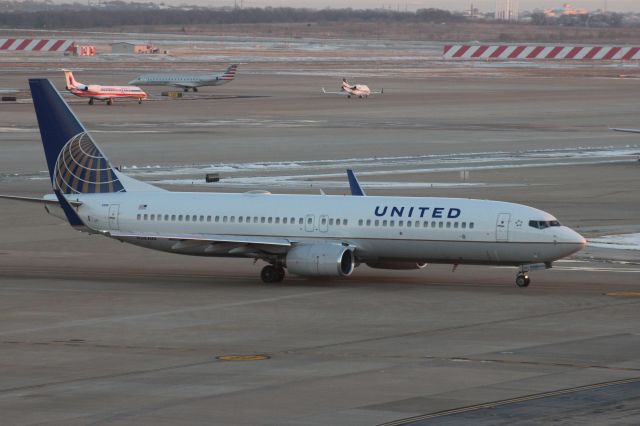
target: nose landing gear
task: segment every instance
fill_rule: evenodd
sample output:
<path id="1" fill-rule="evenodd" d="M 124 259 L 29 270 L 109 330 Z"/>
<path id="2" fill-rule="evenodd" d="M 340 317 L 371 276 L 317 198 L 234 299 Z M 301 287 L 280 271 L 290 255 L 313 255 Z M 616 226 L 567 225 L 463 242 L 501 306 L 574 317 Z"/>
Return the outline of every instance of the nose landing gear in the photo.
<path id="1" fill-rule="evenodd" d="M 521 288 L 528 287 L 530 283 L 530 279 L 528 275 L 524 273 L 519 273 L 517 274 L 516 281 L 516 285 Z"/>
<path id="2" fill-rule="evenodd" d="M 523 288 L 528 287 L 530 283 L 530 279 L 528 273 L 530 269 L 528 265 L 521 265 L 519 268 L 516 278 L 515 282 L 518 287 Z"/>

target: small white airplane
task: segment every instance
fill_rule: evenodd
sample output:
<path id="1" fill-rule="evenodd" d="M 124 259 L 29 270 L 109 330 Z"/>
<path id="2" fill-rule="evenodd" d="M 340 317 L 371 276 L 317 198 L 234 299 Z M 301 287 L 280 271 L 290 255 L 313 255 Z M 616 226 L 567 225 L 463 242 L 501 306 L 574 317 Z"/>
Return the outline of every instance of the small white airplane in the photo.
<path id="1" fill-rule="evenodd" d="M 610 130 L 618 132 L 631 133 L 640 133 L 640 129 L 636 129 L 618 128 L 610 128 Z"/>
<path id="2" fill-rule="evenodd" d="M 234 80 L 237 70 L 239 64 L 231 64 L 223 73 L 211 74 L 192 74 L 176 73 L 144 74 L 129 82 L 129 84 L 148 85 L 165 85 L 182 88 L 186 93 L 191 89 L 197 93 L 199 86 L 215 86 L 225 84 Z"/>
<path id="3" fill-rule="evenodd" d="M 94 100 L 106 101 L 108 105 L 112 105 L 115 98 L 135 98 L 140 103 L 147 98 L 147 94 L 141 89 L 135 86 L 113 86 L 89 85 L 77 82 L 74 77 L 73 72 L 64 68 L 63 71 L 65 75 L 66 89 L 71 93 L 79 97 L 88 97 L 90 106 L 94 104 Z"/>
<path id="4" fill-rule="evenodd" d="M 373 94 L 383 94 L 383 88 L 379 91 L 372 91 L 368 86 L 360 84 L 351 84 L 346 81 L 343 77 L 341 89 L 336 92 L 332 92 L 326 91 L 324 87 L 322 89 L 322 94 L 335 94 L 351 98 L 352 96 L 360 98 L 366 98 Z"/>
<path id="5" fill-rule="evenodd" d="M 517 267 L 516 284 L 524 288 L 531 282 L 527 271 L 551 267 L 552 262 L 575 253 L 586 246 L 586 240 L 548 213 L 528 206 L 500 201 L 431 197 L 391 197 L 366 195 L 352 172 L 348 174 L 353 196 L 309 195 L 273 195 L 267 192 L 231 193 L 170 192 L 126 176 L 112 166 L 102 151 L 59 94 L 48 79 L 37 78 L 29 81 L 53 189 L 53 193 L 40 199 L 6 195 L 1 198 L 44 203 L 47 212 L 68 221 L 75 229 L 144 247 L 172 253 L 201 256 L 238 257 L 265 261 L 268 265 L 262 269 L 261 277 L 264 282 L 279 282 L 285 277 L 285 271 L 304 277 L 344 277 L 352 274 L 356 266 L 362 264 L 381 269 L 422 269 L 428 262 L 458 265 L 504 265 Z"/>

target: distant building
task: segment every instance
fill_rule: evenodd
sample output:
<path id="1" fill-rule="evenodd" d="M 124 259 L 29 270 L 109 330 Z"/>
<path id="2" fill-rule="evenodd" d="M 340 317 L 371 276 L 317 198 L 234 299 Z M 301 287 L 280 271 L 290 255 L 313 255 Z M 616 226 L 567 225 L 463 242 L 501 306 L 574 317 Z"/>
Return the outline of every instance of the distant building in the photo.
<path id="1" fill-rule="evenodd" d="M 518 0 L 496 0 L 495 13 L 495 19 L 503 21 L 518 21 L 519 15 L 519 9 Z"/>
<path id="2" fill-rule="evenodd" d="M 111 43 L 112 53 L 121 54 L 150 54 L 159 53 L 159 49 L 148 43 L 124 42 L 117 42 L 115 43 Z"/>

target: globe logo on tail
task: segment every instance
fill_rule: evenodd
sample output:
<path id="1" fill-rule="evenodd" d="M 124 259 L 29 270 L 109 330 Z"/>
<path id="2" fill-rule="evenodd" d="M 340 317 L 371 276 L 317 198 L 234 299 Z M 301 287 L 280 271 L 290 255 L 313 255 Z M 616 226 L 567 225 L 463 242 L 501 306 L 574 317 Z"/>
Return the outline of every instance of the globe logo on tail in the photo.
<path id="1" fill-rule="evenodd" d="M 81 132 L 70 139 L 64 146 L 58 156 L 55 167 L 54 182 L 56 189 L 65 194 L 92 193 L 102 193 L 125 192 L 124 188 L 115 173 L 109 162 L 86 132 Z"/>

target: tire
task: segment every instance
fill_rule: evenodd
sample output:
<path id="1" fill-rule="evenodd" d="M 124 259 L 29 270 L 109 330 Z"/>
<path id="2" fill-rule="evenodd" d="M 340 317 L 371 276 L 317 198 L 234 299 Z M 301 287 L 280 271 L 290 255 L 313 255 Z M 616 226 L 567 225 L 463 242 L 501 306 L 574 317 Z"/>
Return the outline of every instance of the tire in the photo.
<path id="1" fill-rule="evenodd" d="M 267 265 L 262 269 L 261 273 L 261 277 L 262 281 L 266 283 L 270 283 L 277 282 L 279 275 L 277 269 L 272 265 Z"/>
<path id="2" fill-rule="evenodd" d="M 529 286 L 530 282 L 530 278 L 524 275 L 518 275 L 516 278 L 516 285 L 521 288 L 524 288 Z"/>

